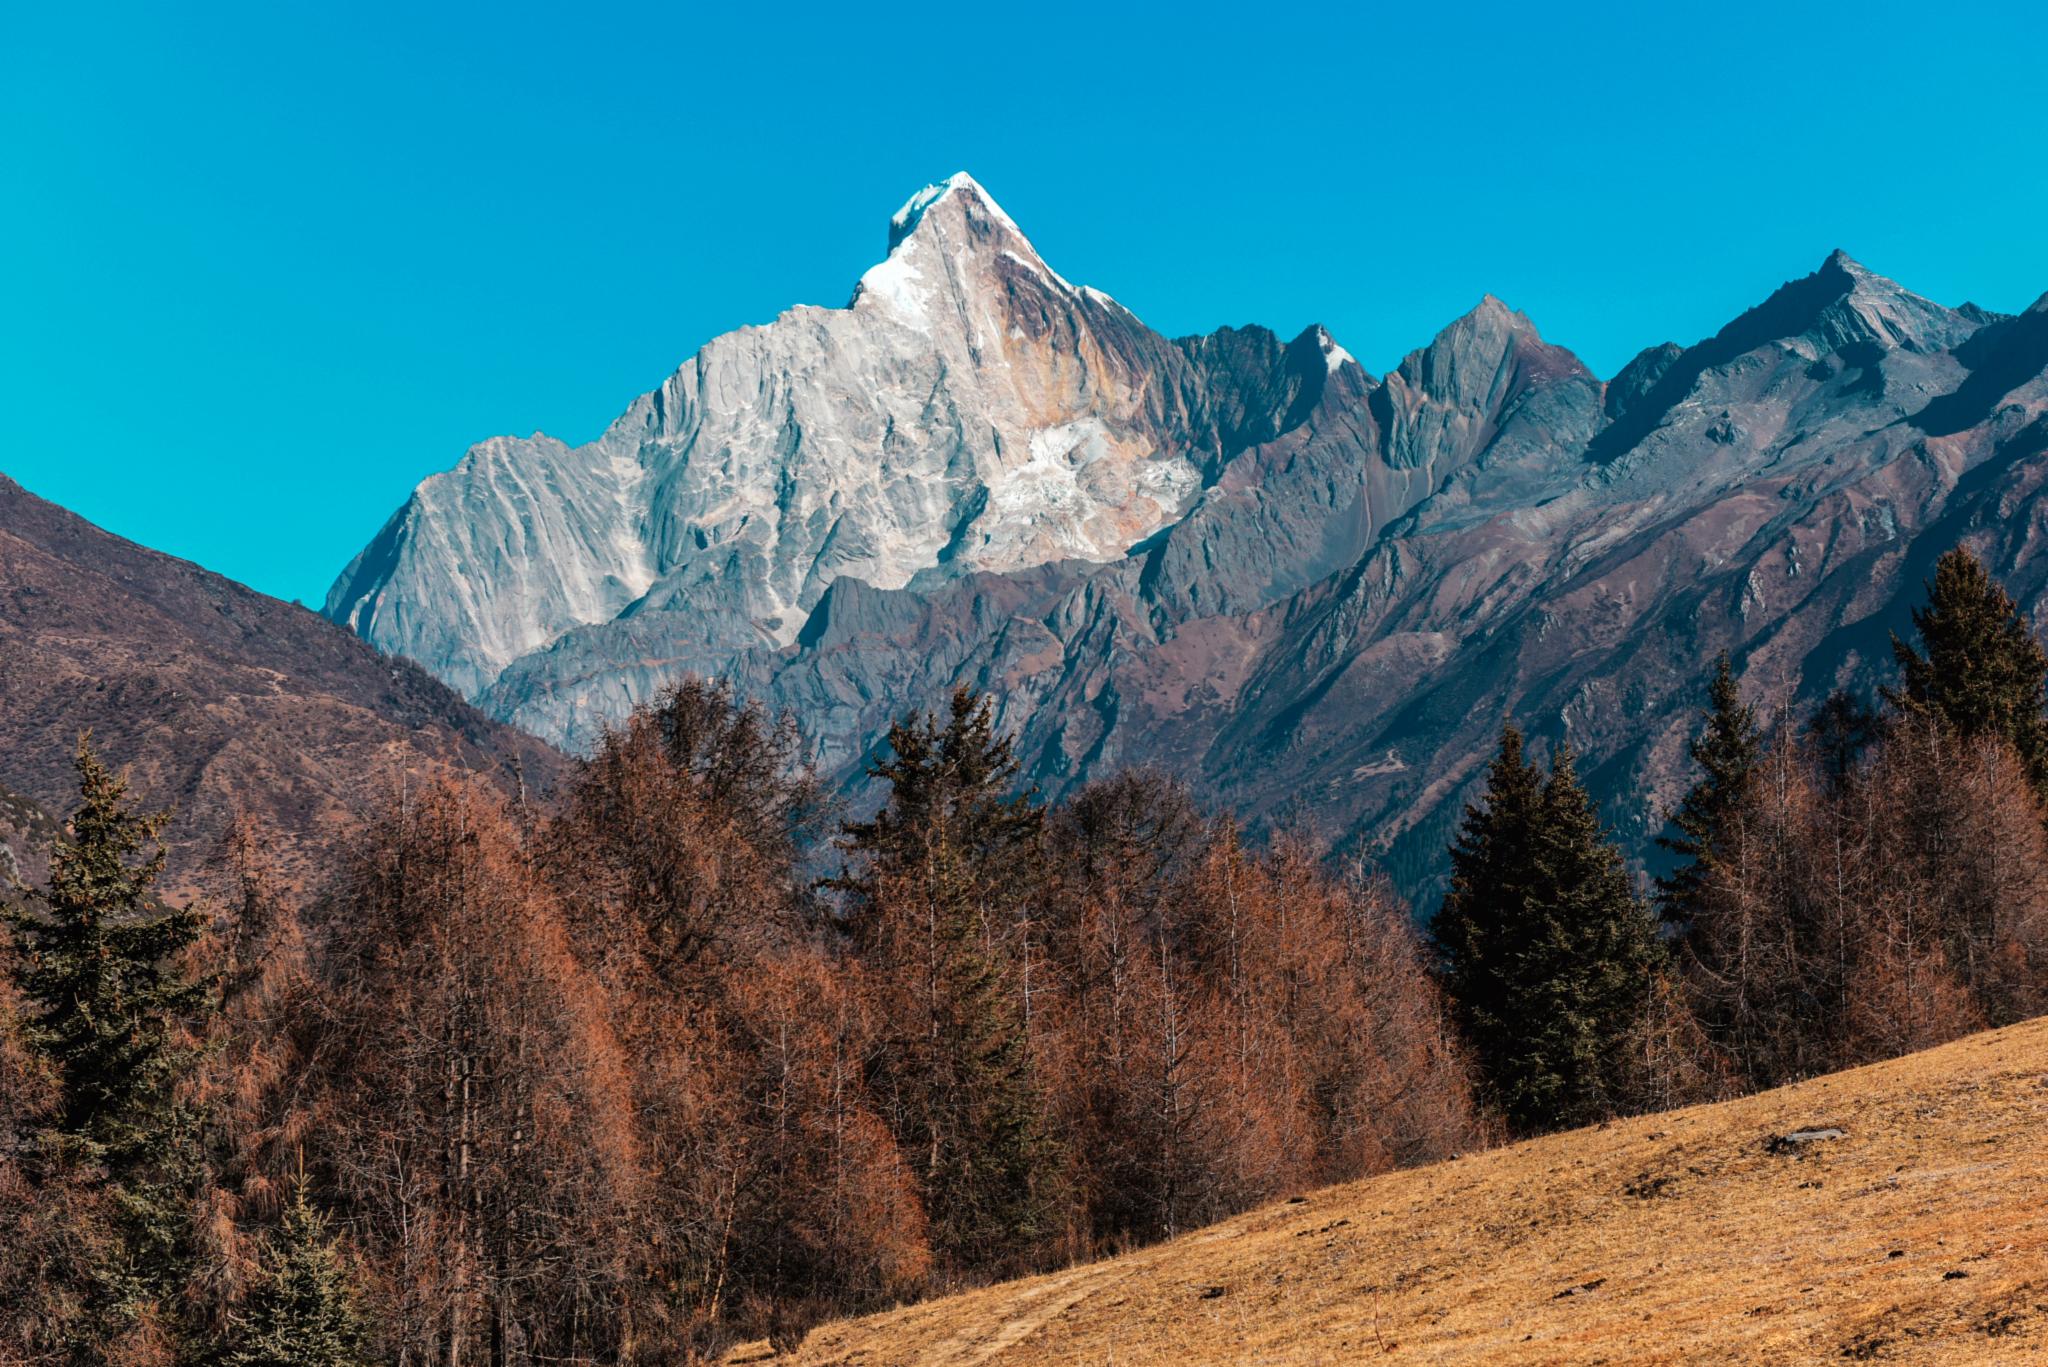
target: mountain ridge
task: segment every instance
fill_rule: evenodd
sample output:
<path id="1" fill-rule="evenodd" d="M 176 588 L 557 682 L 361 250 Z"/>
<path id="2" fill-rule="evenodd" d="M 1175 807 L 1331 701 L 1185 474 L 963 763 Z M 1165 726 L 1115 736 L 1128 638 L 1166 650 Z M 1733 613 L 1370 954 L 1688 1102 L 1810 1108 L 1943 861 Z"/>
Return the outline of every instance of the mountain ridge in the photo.
<path id="1" fill-rule="evenodd" d="M 1995 509 L 2036 497 L 2028 432 L 2048 404 L 2048 310 L 2005 316 L 1937 305 L 1835 251 L 1704 341 L 1648 347 L 1606 382 L 1491 293 L 1381 377 L 1366 371 L 1319 325 L 1286 340 L 1258 326 L 1168 340 L 1099 293 L 1058 276 L 977 182 L 962 174 L 912 196 L 846 310 L 800 310 L 711 342 L 590 448 L 492 448 L 533 468 L 477 465 L 435 515 L 372 543 L 393 572 L 342 576 L 327 609 L 390 650 L 415 654 L 494 713 L 575 748 L 680 672 L 724 675 L 807 726 L 829 771 L 853 785 L 889 720 L 961 683 L 997 692 L 1033 778 L 1055 794 L 1122 764 L 1160 765 L 1261 825 L 1307 807 L 1331 846 L 1379 851 L 1416 887 L 1501 720 L 1580 747 L 1611 820 L 1642 850 L 1675 793 L 1697 675 L 1715 651 L 1729 649 L 1759 688 L 1807 701 L 1835 687 L 1874 688 L 1929 535 L 1973 539 L 2031 608 L 2048 585 L 2031 546 Z M 654 586 L 624 602 L 585 591 L 586 613 L 519 653 L 431 608 L 485 588 L 507 602 L 553 601 L 600 583 L 497 508 L 507 487 L 556 491 L 531 525 L 579 522 L 582 543 L 625 534 L 603 523 L 605 477 L 639 469 Z M 721 398 L 700 383 L 737 339 L 761 364 Z M 480 548 L 452 573 L 437 562 L 439 542 Z"/>

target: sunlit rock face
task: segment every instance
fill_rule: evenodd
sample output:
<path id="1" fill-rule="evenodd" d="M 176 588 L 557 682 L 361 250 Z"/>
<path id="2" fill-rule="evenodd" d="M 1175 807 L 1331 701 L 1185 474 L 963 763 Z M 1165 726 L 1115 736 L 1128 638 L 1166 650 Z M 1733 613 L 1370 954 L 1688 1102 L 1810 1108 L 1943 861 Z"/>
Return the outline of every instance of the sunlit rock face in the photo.
<path id="1" fill-rule="evenodd" d="M 328 615 L 435 670 L 494 714 L 577 748 L 681 673 L 716 674 L 799 719 L 829 772 L 853 785 L 890 721 L 962 684 L 992 691 L 1032 778 L 1052 795 L 1127 765 L 1165 768 L 1253 822 L 1304 821 L 1334 847 L 1378 852 L 1410 889 L 1425 889 L 1503 720 L 1516 719 L 1541 744 L 1569 739 L 1624 839 L 1645 851 L 1682 784 L 1702 673 L 1726 649 L 1758 698 L 1787 718 L 1837 685 L 1873 691 L 1936 556 L 1961 540 L 1976 546 L 2036 618 L 2048 603 L 2048 301 L 2014 317 L 1931 302 L 1835 253 L 1700 343 L 1650 346 L 1607 383 L 1491 295 L 1378 379 L 1317 326 L 1288 341 L 1257 327 L 1168 341 L 1102 294 L 1063 281 L 975 182 L 959 175 L 912 198 L 891 224 L 889 251 L 841 309 L 804 308 L 715 340 L 589 447 L 496 439 L 425 483 L 334 588 Z"/>
<path id="2" fill-rule="evenodd" d="M 1182 514 L 1203 485 L 1204 436 L 1189 426 L 1202 383 L 1187 359 L 1108 297 L 1064 281 L 980 186 L 963 174 L 920 192 L 891 220 L 888 257 L 863 275 L 847 308 L 801 307 L 713 340 L 590 445 L 573 449 L 544 436 L 493 439 L 475 446 L 451 472 L 429 478 L 332 589 L 326 612 L 385 649 L 415 658 L 474 697 L 516 659 L 551 645 L 568 630 L 647 613 L 692 613 L 705 643 L 726 649 L 793 642 L 826 586 L 843 575 L 892 589 L 919 575 L 1013 570 L 1061 560 L 1111 561 Z"/>

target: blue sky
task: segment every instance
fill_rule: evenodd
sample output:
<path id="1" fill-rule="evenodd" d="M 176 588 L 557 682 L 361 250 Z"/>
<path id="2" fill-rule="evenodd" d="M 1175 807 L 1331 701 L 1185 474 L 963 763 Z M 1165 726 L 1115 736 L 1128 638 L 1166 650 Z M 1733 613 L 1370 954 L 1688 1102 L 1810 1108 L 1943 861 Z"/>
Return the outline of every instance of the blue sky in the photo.
<path id="1" fill-rule="evenodd" d="M 884 247 L 886 218 L 910 192 L 959 168 L 974 172 L 1067 277 L 1099 285 L 1172 335 L 1255 321 L 1288 333 L 1320 320 L 1373 371 L 1385 369 L 1491 290 L 1607 376 L 1644 344 L 1702 337 L 1837 246 L 1935 299 L 2017 310 L 2048 288 L 2048 111 L 2038 83 L 2048 24 L 2039 5 L 1624 5 L 945 5 L 308 6 L 273 4 L 14 6 L 0 37 L 0 395 L 8 433 L 0 470 L 118 532 L 309 604 L 419 480 L 500 431 L 586 440 L 710 336 L 799 302 L 839 304 Z"/>

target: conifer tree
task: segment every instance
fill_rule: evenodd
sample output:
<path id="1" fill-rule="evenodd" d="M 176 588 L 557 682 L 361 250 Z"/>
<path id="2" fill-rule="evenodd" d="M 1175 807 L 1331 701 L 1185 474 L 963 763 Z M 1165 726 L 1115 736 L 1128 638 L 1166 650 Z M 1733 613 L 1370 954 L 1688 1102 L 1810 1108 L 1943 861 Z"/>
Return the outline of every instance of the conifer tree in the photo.
<path id="1" fill-rule="evenodd" d="M 234 1343 L 223 1358 L 228 1367 L 358 1367 L 369 1362 L 366 1330 L 349 1272 L 319 1212 L 308 1201 L 304 1179 L 297 1183 L 263 1277 L 250 1297 L 244 1312 L 236 1317 Z"/>
<path id="2" fill-rule="evenodd" d="M 986 697 L 964 688 L 954 690 L 944 723 L 933 715 L 907 718 L 892 725 L 887 738 L 889 756 L 871 763 L 867 776 L 889 784 L 889 801 L 869 822 L 847 823 L 840 845 L 864 861 L 859 876 L 835 882 L 859 901 L 870 897 L 876 877 L 926 866 L 934 850 L 948 846 L 968 862 L 959 872 L 977 884 L 976 896 L 1004 890 L 1013 898 L 1025 889 L 1016 879 L 1034 872 L 1043 817 L 1035 789 L 1017 791 L 1021 770 L 1009 737 L 996 731 L 992 705 Z"/>
<path id="3" fill-rule="evenodd" d="M 934 1248 L 958 1266 L 994 1267 L 1021 1253 L 1044 1234 L 1046 1183 L 1052 1156 L 1030 1060 L 1021 993 L 1012 988 L 1029 948 L 1028 917 L 1041 873 L 1042 812 L 1032 792 L 1015 793 L 1020 766 L 986 699 L 964 689 L 954 692 L 947 717 L 908 718 L 890 729 L 890 755 L 869 769 L 891 787 L 886 805 L 868 822 L 847 824 L 841 846 L 859 865 L 833 884 L 849 896 L 854 939 L 877 968 L 892 978 L 919 1019 L 900 1031 L 884 1088 L 900 1099 L 895 1127 L 905 1152 L 919 1157 Z"/>
<path id="4" fill-rule="evenodd" d="M 1738 819 L 1755 772 L 1763 741 L 1753 706 L 1743 703 L 1728 655 L 1724 651 L 1717 659 L 1704 715 L 1705 729 L 1688 747 L 1701 775 L 1669 819 L 1675 833 L 1659 837 L 1658 844 L 1684 861 L 1657 882 L 1659 912 L 1665 922 L 1681 928 L 1691 923 L 1701 893 L 1712 877 L 1715 861 L 1727 847 L 1730 824 Z"/>
<path id="5" fill-rule="evenodd" d="M 176 1291 L 188 1257 L 186 1200 L 199 1163 L 195 1120 L 180 1103 L 175 1088 L 194 1057 L 187 1031 L 210 998 L 210 985 L 185 973 L 180 961 L 204 928 L 198 912 L 154 906 L 151 892 L 166 859 L 159 838 L 165 817 L 138 814 L 127 801 L 127 785 L 100 760 L 82 735 L 75 759 L 82 801 L 53 850 L 47 888 L 34 895 L 34 905 L 9 911 L 17 945 L 16 982 L 26 1006 L 24 1038 L 56 1077 L 58 1099 L 51 1125 L 56 1148 L 100 1176 L 111 1198 L 117 1251 L 88 1298 L 101 1316 L 131 1314 L 151 1299 L 163 1303 Z"/>
<path id="6" fill-rule="evenodd" d="M 1881 721 L 1877 713 L 1855 694 L 1845 689 L 1835 689 L 1815 710 L 1807 722 L 1805 729 L 1830 795 L 1838 797 L 1844 794 L 1865 752 L 1879 738 Z"/>
<path id="7" fill-rule="evenodd" d="M 1911 614 L 1922 642 L 1920 651 L 1894 636 L 1893 649 L 1902 676 L 1899 688 L 1886 690 L 1886 699 L 1901 709 L 1931 713 L 1966 739 L 1993 735 L 2006 741 L 2019 756 L 2037 793 L 2048 798 L 2048 718 L 2044 718 L 2044 686 L 2048 686 L 2048 661 L 2023 612 L 1974 555 L 1960 545 L 1940 557 L 1934 579 L 1927 584 L 1928 603 Z"/>
<path id="8" fill-rule="evenodd" d="M 1522 978 L 1519 1044 L 1502 1097 L 1509 1117 L 1524 1128 L 1565 1127 L 1595 1122 L 1615 1110 L 1623 1092 L 1625 1042 L 1650 997 L 1653 975 L 1662 954 L 1653 920 L 1632 887 L 1620 852 L 1604 832 L 1590 798 L 1578 778 L 1572 746 L 1559 743 L 1545 787 L 1535 851 L 1540 876 L 1534 930 L 1519 968 Z"/>
<path id="9" fill-rule="evenodd" d="M 1483 804 L 1469 808 L 1452 854 L 1452 887 L 1432 926 L 1446 985 L 1493 1100 L 1518 1133 L 1589 1123 L 1614 1110 L 1620 1096 L 1626 1039 L 1648 997 L 1659 950 L 1653 922 L 1632 889 L 1619 852 L 1605 835 L 1577 773 L 1571 747 L 1559 745 L 1547 780 L 1524 758 L 1520 732 L 1505 727 Z"/>
<path id="10" fill-rule="evenodd" d="M 1440 957 L 1445 988 L 1484 1076 L 1499 1076 L 1515 1046 L 1519 1009 L 1515 969 L 1537 880 L 1535 849 L 1542 804 L 1542 774 L 1525 759 L 1522 733 L 1510 724 L 1503 728 L 1498 752 L 1489 769 L 1487 789 L 1480 803 L 1468 806 L 1451 852 L 1451 887 L 1430 929 Z"/>

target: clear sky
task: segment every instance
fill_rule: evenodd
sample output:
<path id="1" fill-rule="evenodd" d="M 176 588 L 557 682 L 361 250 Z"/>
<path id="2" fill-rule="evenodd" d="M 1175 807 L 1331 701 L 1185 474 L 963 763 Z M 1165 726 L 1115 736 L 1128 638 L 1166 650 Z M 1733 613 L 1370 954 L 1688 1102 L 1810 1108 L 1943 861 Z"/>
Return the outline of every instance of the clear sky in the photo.
<path id="1" fill-rule="evenodd" d="M 1103 288 L 1171 335 L 1258 321 L 1288 334 L 1319 320 L 1370 369 L 1382 372 L 1491 290 L 1607 376 L 1648 343 L 1697 340 L 1837 246 L 1936 300 L 2018 310 L 2048 288 L 2048 20 L 2040 3 L 1510 4 L 953 5 L 152 3 L 13 5 L 0 28 L 0 470 L 115 531 L 311 604 L 419 479 L 496 432 L 587 439 L 712 335 L 800 302 L 838 304 L 884 248 L 887 215 L 924 183 L 966 168 L 1000 200 L 1062 274 Z"/>

